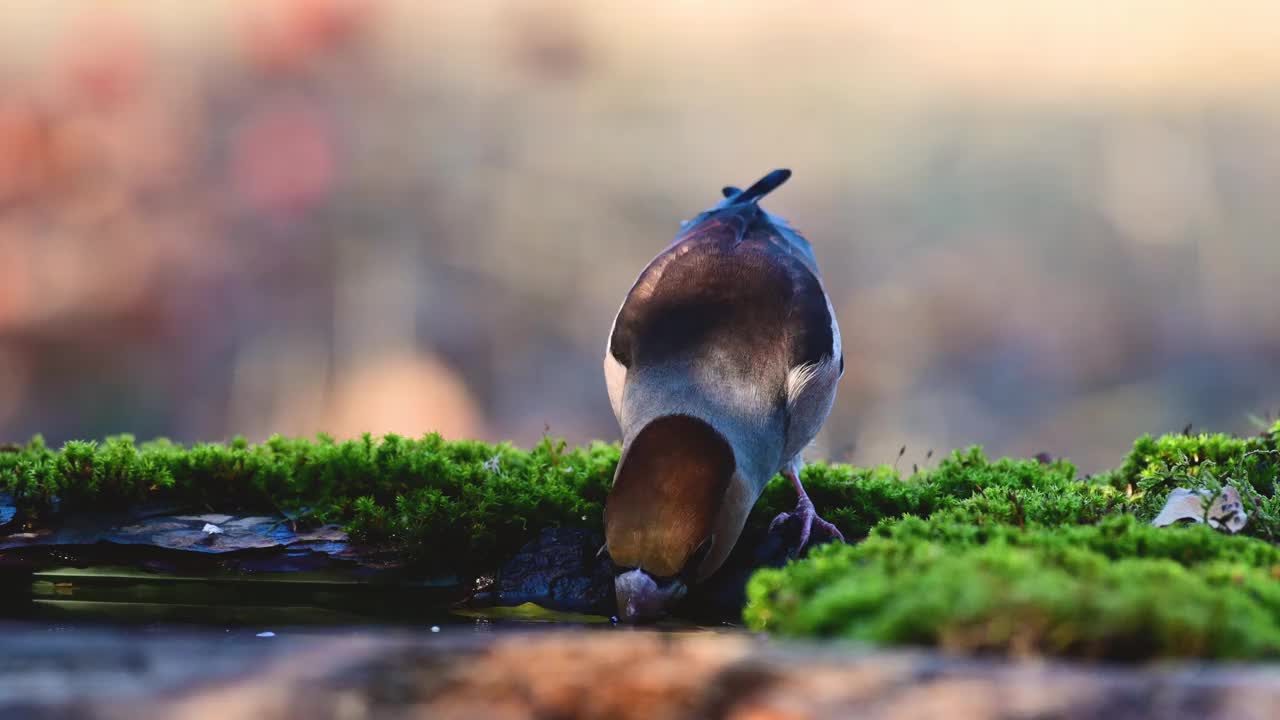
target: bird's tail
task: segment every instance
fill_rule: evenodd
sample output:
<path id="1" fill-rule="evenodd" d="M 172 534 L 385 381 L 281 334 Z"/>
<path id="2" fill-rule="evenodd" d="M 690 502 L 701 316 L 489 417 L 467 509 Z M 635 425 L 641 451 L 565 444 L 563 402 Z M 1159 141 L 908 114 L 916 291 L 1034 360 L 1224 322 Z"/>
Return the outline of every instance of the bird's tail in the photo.
<path id="1" fill-rule="evenodd" d="M 791 177 L 791 171 L 787 169 L 776 169 L 753 184 L 745 190 L 741 191 L 733 187 L 727 187 L 721 190 L 726 200 L 735 205 L 740 204 L 755 203 L 785 183 Z"/>

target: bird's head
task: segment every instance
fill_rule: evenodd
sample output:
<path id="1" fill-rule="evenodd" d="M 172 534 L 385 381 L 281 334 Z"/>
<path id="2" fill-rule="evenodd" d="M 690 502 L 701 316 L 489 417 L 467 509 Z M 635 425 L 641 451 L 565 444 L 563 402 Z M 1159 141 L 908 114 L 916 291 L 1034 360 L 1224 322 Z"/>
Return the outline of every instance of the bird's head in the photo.
<path id="1" fill-rule="evenodd" d="M 717 544 L 717 532 L 724 524 L 726 497 L 737 497 L 731 488 L 736 474 L 734 454 L 729 442 L 706 421 L 684 415 L 667 415 L 649 422 L 625 447 L 605 509 L 606 547 L 616 567 L 615 592 L 620 620 L 641 621 L 657 619 L 686 594 L 689 586 L 704 579 L 719 567 L 737 535 L 725 545 Z"/>

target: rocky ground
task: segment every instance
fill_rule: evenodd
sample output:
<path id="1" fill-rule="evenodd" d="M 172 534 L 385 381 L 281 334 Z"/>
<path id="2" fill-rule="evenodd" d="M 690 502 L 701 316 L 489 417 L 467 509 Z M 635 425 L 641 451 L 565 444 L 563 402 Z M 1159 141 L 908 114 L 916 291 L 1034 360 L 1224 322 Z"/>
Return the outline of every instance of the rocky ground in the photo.
<path id="1" fill-rule="evenodd" d="M 965 660 L 923 653 L 862 651 L 855 648 L 779 644 L 737 632 L 553 631 L 477 632 L 471 627 L 447 627 L 439 631 L 295 634 L 282 629 L 274 638 L 245 633 L 63 629 L 13 625 L 0 628 L 5 638 L 0 663 L 0 717 L 118 719 L 180 718 L 189 720 L 434 718 L 969 718 L 1270 718 L 1280 716 L 1280 671 L 1274 668 L 1182 665 L 1150 668 Z"/>

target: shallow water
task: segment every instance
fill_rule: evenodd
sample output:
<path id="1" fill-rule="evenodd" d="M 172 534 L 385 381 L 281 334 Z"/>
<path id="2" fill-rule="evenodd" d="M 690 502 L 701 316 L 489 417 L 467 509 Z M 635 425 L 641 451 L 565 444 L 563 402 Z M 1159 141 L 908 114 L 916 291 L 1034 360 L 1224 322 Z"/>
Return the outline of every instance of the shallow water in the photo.
<path id="1" fill-rule="evenodd" d="M 457 607 L 458 586 L 449 580 L 408 583 L 373 583 L 298 573 L 285 576 L 179 576 L 155 574 L 130 568 L 62 568 L 33 573 L 27 587 L 1 590 L 0 621 L 16 621 L 54 631 L 90 626 L 124 626 L 138 628 L 169 628 L 184 627 L 221 630 L 237 635 L 287 631 L 291 634 L 329 633 L 339 629 L 400 628 L 418 631 L 437 629 L 488 631 L 548 626 L 607 629 L 615 625 L 609 617 L 551 610 L 529 603 L 511 607 Z M 668 631 L 693 631 L 713 628 L 670 620 L 656 627 Z"/>

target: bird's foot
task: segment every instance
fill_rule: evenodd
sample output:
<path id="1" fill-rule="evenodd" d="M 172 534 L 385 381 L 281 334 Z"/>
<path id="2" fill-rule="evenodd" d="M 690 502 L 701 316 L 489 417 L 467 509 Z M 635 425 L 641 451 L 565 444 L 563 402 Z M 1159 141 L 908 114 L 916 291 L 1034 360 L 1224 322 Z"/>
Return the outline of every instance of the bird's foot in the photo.
<path id="1" fill-rule="evenodd" d="M 800 527 L 799 540 L 793 555 L 798 555 L 808 544 L 815 526 L 819 531 L 821 535 L 833 540 L 844 542 L 844 537 L 838 528 L 833 524 L 823 519 L 818 515 L 812 502 L 806 494 L 801 494 L 794 511 L 780 513 L 771 523 L 769 529 L 770 533 L 780 530 L 785 524 L 793 519 L 798 519 Z"/>

